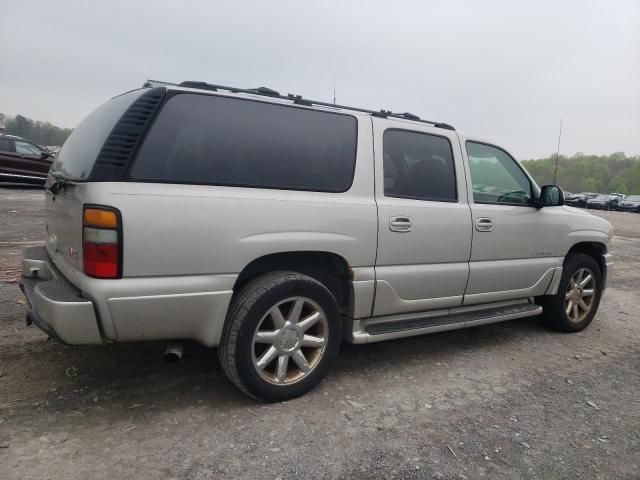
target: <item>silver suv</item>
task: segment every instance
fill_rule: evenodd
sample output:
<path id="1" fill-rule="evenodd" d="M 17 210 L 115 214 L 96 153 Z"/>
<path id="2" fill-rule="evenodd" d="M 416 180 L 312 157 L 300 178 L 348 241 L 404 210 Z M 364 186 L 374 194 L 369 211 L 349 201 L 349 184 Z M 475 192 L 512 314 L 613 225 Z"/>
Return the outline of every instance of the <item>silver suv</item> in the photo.
<path id="1" fill-rule="evenodd" d="M 504 149 L 488 141 L 461 134 L 447 124 L 422 120 L 414 115 L 371 111 L 319 102 L 262 88 L 246 90 L 194 82 L 135 90 L 113 98 L 88 116 L 74 131 L 53 163 L 46 185 L 46 245 L 24 251 L 22 288 L 31 306 L 27 320 L 66 344 L 192 339 L 217 349 L 221 363 L 232 382 L 247 394 L 265 401 L 284 400 L 307 392 L 323 378 L 336 357 L 342 340 L 360 344 L 540 315 L 556 330 L 574 333 L 587 327 L 596 313 L 612 260 L 608 252 L 612 234 L 610 223 L 564 204 L 562 191 L 553 185 L 539 188 L 519 163 Z"/>

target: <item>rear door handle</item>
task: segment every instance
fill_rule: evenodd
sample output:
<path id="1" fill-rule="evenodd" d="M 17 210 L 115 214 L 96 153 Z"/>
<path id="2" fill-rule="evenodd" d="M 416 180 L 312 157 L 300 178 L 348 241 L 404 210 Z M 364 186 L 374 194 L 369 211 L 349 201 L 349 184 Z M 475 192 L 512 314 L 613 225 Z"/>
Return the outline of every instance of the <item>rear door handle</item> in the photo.
<path id="1" fill-rule="evenodd" d="M 477 231 L 482 232 L 488 232 L 493 230 L 493 221 L 491 218 L 485 217 L 480 217 L 475 220 L 475 227 Z"/>
<path id="2" fill-rule="evenodd" d="M 390 218 L 389 227 L 391 231 L 403 233 L 410 232 L 413 226 L 411 217 L 401 216 L 395 216 Z"/>

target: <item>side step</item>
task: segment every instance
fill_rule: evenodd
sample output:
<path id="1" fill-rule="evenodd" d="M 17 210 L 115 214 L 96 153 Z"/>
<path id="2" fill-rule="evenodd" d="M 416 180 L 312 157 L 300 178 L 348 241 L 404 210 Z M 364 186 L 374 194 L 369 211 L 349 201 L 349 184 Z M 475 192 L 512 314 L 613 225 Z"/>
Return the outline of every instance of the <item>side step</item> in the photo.
<path id="1" fill-rule="evenodd" d="M 363 321 L 354 329 L 352 343 L 369 343 L 391 339 L 457 329 L 539 315 L 543 309 L 539 306 L 528 302 L 481 309 L 456 313 L 407 318 L 384 321 Z"/>

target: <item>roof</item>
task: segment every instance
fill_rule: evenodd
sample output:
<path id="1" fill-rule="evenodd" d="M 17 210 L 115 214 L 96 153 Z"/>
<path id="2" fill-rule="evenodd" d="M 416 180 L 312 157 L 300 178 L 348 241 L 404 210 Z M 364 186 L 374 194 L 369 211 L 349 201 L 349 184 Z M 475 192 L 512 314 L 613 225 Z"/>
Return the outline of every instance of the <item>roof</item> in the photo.
<path id="1" fill-rule="evenodd" d="M 390 118 L 406 120 L 413 122 L 431 125 L 435 127 L 455 131 L 454 127 L 446 123 L 422 119 L 418 116 L 408 112 L 398 113 L 394 113 L 389 110 L 382 109 L 378 111 L 357 107 L 353 107 L 308 99 L 296 94 L 292 94 L 282 95 L 278 92 L 267 87 L 249 88 L 241 88 L 218 85 L 200 81 L 184 81 L 178 84 L 168 82 L 153 80 L 147 80 L 142 86 L 146 88 L 153 87 L 166 87 L 173 90 L 180 90 L 184 89 L 205 91 L 206 92 L 215 92 L 224 91 L 234 94 L 247 94 L 252 96 L 267 97 L 272 100 L 278 100 L 303 106 L 310 107 L 319 107 L 323 109 L 330 109 L 347 111 L 355 113 L 364 114 L 384 118 Z"/>

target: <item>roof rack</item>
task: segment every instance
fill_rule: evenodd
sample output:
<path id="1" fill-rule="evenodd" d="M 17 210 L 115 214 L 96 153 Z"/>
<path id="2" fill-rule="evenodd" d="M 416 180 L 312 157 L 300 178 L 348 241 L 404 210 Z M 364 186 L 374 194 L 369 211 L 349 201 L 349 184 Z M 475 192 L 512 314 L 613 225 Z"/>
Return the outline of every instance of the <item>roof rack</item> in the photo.
<path id="1" fill-rule="evenodd" d="M 184 81 L 178 84 L 153 80 L 147 80 L 142 87 L 163 86 L 168 85 L 214 91 L 224 90 L 234 93 L 244 93 L 267 96 L 273 98 L 278 98 L 286 100 L 291 100 L 295 104 L 307 106 L 321 106 L 354 111 L 371 114 L 372 116 L 386 118 L 399 118 L 429 124 L 439 128 L 455 131 L 454 127 L 446 123 L 433 121 L 422 119 L 416 115 L 408 112 L 400 113 L 394 113 L 388 110 L 383 109 L 378 111 L 356 107 L 353 107 L 308 99 L 304 98 L 300 95 L 291 94 L 283 95 L 276 91 L 266 87 L 250 88 L 248 89 L 218 85 L 200 81 Z"/>

